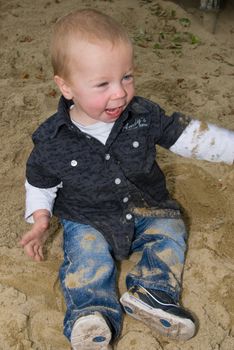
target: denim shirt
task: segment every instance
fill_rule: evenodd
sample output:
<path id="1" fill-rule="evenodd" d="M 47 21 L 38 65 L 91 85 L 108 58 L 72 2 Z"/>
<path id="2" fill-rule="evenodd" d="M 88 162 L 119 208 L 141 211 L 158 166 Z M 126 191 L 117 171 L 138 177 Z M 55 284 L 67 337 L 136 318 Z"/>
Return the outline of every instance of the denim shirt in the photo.
<path id="1" fill-rule="evenodd" d="M 177 140 L 190 122 L 190 118 L 180 113 L 173 113 L 170 117 L 165 115 L 164 111 L 156 104 L 142 97 L 134 97 L 122 114 L 115 123 L 105 145 L 96 139 L 79 130 L 71 121 L 69 114 L 69 109 L 73 102 L 67 100 L 62 96 L 60 100 L 57 112 L 43 123 L 33 134 L 34 148 L 27 162 L 26 175 L 28 182 L 32 185 L 39 188 L 50 188 L 62 183 L 62 187 L 58 191 L 54 206 L 54 214 L 60 218 L 91 225 L 102 233 L 112 247 L 115 259 L 127 258 L 134 232 L 134 215 L 167 217 L 179 215 L 179 205 L 171 199 L 167 190 L 164 175 L 156 161 L 156 144 L 169 149 Z"/>

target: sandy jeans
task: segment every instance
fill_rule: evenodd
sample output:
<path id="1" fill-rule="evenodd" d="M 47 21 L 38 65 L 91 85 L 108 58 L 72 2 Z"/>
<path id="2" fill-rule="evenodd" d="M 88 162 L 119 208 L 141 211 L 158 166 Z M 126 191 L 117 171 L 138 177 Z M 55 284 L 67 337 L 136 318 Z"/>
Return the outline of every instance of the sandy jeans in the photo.
<path id="1" fill-rule="evenodd" d="M 62 224 L 64 228 L 64 260 L 60 270 L 60 279 L 62 288 L 66 301 L 67 309 L 64 321 L 64 334 L 69 340 L 73 325 L 77 318 L 97 311 L 101 312 L 109 322 L 115 337 L 119 335 L 121 330 L 123 312 L 116 289 L 116 263 L 112 256 L 112 249 L 101 233 L 90 226 L 62 219 Z M 185 226 L 181 218 L 135 217 L 135 232 L 130 254 L 134 254 L 136 263 L 134 267 L 127 275 L 126 280 L 127 288 L 139 284 L 145 287 L 165 291 L 177 302 L 180 296 L 181 282 L 186 246 L 186 231 Z"/>

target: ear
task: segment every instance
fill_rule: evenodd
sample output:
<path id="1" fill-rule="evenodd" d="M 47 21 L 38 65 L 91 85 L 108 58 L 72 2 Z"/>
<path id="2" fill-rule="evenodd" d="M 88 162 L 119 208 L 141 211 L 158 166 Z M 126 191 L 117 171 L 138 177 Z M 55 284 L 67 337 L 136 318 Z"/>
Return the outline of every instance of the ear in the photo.
<path id="1" fill-rule="evenodd" d="M 69 100 L 73 98 L 73 95 L 72 90 L 69 84 L 62 78 L 57 75 L 55 75 L 54 78 L 54 80 L 56 84 L 60 90 L 62 94 L 65 98 Z"/>

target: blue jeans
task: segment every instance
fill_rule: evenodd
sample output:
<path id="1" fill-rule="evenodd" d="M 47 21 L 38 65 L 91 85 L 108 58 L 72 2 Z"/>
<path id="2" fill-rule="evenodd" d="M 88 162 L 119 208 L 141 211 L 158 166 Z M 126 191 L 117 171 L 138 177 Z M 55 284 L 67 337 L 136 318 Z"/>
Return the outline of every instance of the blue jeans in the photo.
<path id="1" fill-rule="evenodd" d="M 62 224 L 64 228 L 64 260 L 59 273 L 61 283 L 67 307 L 64 323 L 64 334 L 70 340 L 72 328 L 77 318 L 95 312 L 100 312 L 109 322 L 114 338 L 120 334 L 122 323 L 123 311 L 120 305 L 116 285 L 116 264 L 112 256 L 112 249 L 100 232 L 90 226 L 62 219 Z M 165 291 L 177 302 L 180 296 L 181 282 L 186 246 L 186 230 L 182 219 L 146 217 L 136 217 L 134 238 L 131 247 L 131 253 L 137 261 L 134 267 L 127 275 L 126 280 L 127 288 L 140 284 L 144 287 Z"/>

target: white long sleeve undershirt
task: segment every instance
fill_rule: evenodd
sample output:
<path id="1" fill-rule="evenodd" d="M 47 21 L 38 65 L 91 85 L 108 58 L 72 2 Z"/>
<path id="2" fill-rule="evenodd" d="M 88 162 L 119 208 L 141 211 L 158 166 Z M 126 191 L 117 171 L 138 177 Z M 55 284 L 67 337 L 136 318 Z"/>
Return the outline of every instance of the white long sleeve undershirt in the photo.
<path id="1" fill-rule="evenodd" d="M 196 120 L 192 120 L 173 146 L 169 149 L 174 153 L 186 157 L 200 159 L 215 162 L 223 162 L 229 164 L 233 164 L 234 160 L 234 132 L 223 128 L 218 127 L 214 124 L 206 123 Z M 32 223 L 34 222 L 32 214 L 37 210 L 42 209 L 47 209 L 52 216 L 53 205 L 57 194 L 58 189 L 62 187 L 62 182 L 55 187 L 43 189 L 31 186 L 26 179 L 25 187 L 26 189 L 26 203 L 25 218 L 27 222 Z M 105 145 L 114 123 L 107 123 L 99 122 L 90 126 L 83 126 L 73 121 L 74 124 L 82 131 L 97 139 Z"/>
<path id="2" fill-rule="evenodd" d="M 213 162 L 223 162 L 231 165 L 234 161 L 234 132 L 217 126 L 213 124 L 203 122 L 196 120 L 192 120 L 176 142 L 170 149 L 172 152 L 185 157 L 198 159 L 205 160 Z"/>

